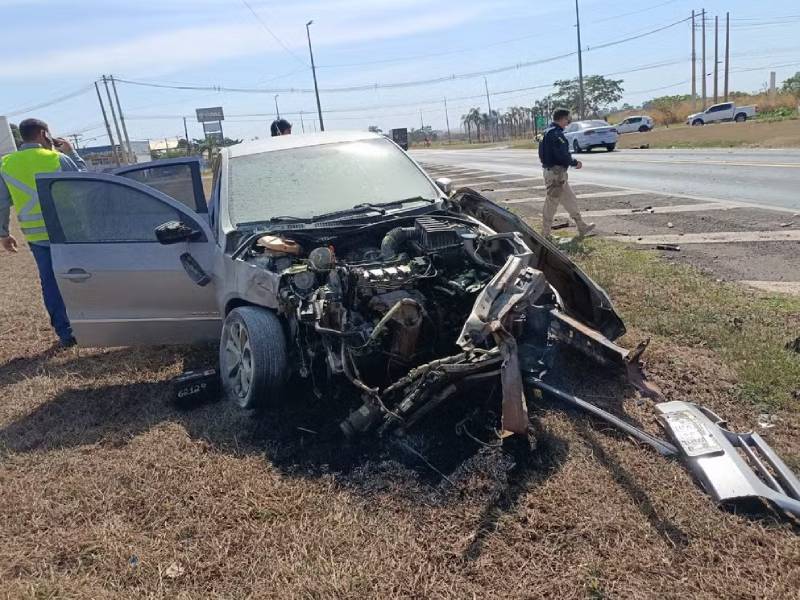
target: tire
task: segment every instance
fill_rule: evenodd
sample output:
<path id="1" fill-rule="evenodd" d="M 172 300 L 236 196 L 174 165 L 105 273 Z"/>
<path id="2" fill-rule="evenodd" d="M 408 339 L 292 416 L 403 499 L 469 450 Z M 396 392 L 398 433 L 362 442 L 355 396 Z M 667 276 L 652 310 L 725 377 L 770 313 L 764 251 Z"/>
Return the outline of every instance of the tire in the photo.
<path id="1" fill-rule="evenodd" d="M 227 316 L 222 327 L 219 355 L 220 373 L 224 395 L 242 408 L 249 410 L 262 408 L 274 402 L 283 390 L 288 370 L 287 340 L 277 315 L 266 309 L 253 306 L 244 306 L 233 309 Z"/>
<path id="2" fill-rule="evenodd" d="M 580 146 L 577 140 L 578 139 L 574 140 L 573 141 L 573 149 L 574 153 L 582 153 L 583 151 Z"/>
<path id="3" fill-rule="evenodd" d="M 607 152 L 612 152 L 615 150 L 616 146 L 616 144 L 607 144 L 606 147 Z"/>
<path id="4" fill-rule="evenodd" d="M 734 121 L 738 123 L 747 121 L 747 115 L 744 113 L 738 113 L 735 117 Z"/>
<path id="5" fill-rule="evenodd" d="M 643 125 L 639 127 L 638 131 L 641 133 L 647 132 L 651 130 L 645 125 Z"/>
<path id="6" fill-rule="evenodd" d="M 700 119 L 696 119 L 692 122 L 692 126 L 703 126 L 704 124 L 704 122 Z"/>

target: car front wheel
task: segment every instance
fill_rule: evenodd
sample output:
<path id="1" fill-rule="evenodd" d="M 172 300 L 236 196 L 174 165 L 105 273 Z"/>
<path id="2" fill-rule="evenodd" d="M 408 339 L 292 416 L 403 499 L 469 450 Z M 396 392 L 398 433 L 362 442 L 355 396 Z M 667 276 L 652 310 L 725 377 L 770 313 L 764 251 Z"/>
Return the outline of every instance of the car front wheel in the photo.
<path id="1" fill-rule="evenodd" d="M 606 149 L 608 152 L 612 152 L 615 150 L 616 144 L 608 144 L 606 145 Z"/>
<path id="2" fill-rule="evenodd" d="M 700 126 L 704 125 L 704 123 L 703 121 L 699 119 L 695 119 L 692 123 L 692 126 Z"/>
<path id="3" fill-rule="evenodd" d="M 573 143 L 573 149 L 574 153 L 580 153 L 583 151 L 582 150 L 577 140 L 574 140 Z"/>
<path id="4" fill-rule="evenodd" d="M 252 306 L 244 306 L 232 310 L 225 319 L 222 330 L 220 346 L 220 372 L 225 396 L 235 402 L 243 409 L 258 409 L 274 402 L 281 392 L 286 381 L 288 362 L 286 337 L 278 317 L 272 312 L 263 308 Z"/>

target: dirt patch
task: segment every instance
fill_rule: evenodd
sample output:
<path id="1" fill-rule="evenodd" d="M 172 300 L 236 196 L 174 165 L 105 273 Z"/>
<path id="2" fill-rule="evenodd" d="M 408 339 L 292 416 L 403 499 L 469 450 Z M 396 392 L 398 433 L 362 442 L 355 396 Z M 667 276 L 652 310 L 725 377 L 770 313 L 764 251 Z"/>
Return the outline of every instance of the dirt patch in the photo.
<path id="1" fill-rule="evenodd" d="M 598 217 L 598 221 L 603 232 L 611 233 L 616 232 L 628 235 L 645 235 L 659 233 L 671 234 L 754 231 L 780 231 L 782 223 L 792 222 L 786 213 L 753 209 L 742 208 L 713 211 L 677 213 L 652 213 L 635 213 L 628 216 Z"/>
<path id="2" fill-rule="evenodd" d="M 758 242 L 753 243 L 719 244 L 687 244 L 682 246 L 679 253 L 665 252 L 665 258 L 676 261 L 693 265 L 717 278 L 734 281 L 754 280 L 759 281 L 800 281 L 800 242 Z"/>
<path id="3" fill-rule="evenodd" d="M 631 148 L 638 148 L 648 145 L 652 148 L 732 147 L 786 148 L 800 146 L 800 120 L 785 120 L 774 122 L 765 122 L 751 121 L 743 123 L 722 123 L 697 127 L 683 126 L 659 127 L 650 132 L 625 134 L 621 135 L 617 146 L 622 149 Z"/>

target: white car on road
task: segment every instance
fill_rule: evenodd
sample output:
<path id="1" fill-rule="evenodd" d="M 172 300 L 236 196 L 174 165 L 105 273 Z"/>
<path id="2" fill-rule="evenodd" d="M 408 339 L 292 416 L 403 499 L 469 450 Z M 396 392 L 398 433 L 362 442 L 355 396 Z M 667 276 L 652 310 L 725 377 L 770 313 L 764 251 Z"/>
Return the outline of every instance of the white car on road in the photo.
<path id="1" fill-rule="evenodd" d="M 709 123 L 729 121 L 743 122 L 750 118 L 754 118 L 757 113 L 757 106 L 753 105 L 745 106 L 737 106 L 731 102 L 724 103 L 713 105 L 702 112 L 689 115 L 687 118 L 686 123 L 693 126 L 701 126 Z"/>
<path id="2" fill-rule="evenodd" d="M 597 147 L 603 147 L 610 152 L 615 149 L 618 138 L 618 132 L 616 128 L 601 120 L 588 120 L 574 122 L 565 128 L 564 133 L 572 151 L 578 153 L 590 150 Z"/>
<path id="3" fill-rule="evenodd" d="M 654 127 L 654 120 L 648 116 L 641 115 L 639 116 L 629 116 L 615 126 L 619 134 L 638 132 L 646 132 L 652 130 Z"/>

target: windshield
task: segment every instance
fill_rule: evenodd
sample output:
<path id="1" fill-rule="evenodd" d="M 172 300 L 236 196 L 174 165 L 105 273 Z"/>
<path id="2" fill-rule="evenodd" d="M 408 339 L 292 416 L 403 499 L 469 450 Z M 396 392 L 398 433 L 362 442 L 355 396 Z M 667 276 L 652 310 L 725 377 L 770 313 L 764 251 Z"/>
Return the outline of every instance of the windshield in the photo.
<path id="1" fill-rule="evenodd" d="M 237 157 L 230 160 L 228 189 L 230 219 L 235 224 L 263 221 L 279 216 L 307 218 L 324 213 L 346 209 L 362 203 L 378 204 L 418 197 L 433 200 L 440 198 L 438 190 L 408 157 L 387 139 L 371 139 L 282 150 Z"/>

